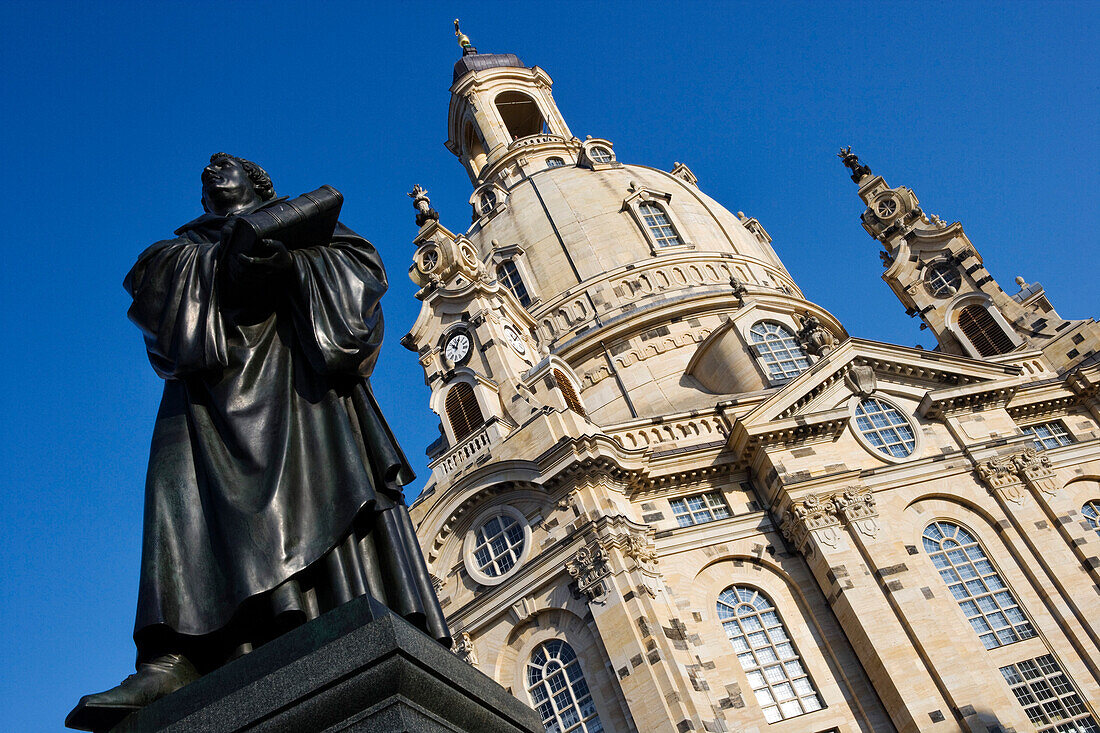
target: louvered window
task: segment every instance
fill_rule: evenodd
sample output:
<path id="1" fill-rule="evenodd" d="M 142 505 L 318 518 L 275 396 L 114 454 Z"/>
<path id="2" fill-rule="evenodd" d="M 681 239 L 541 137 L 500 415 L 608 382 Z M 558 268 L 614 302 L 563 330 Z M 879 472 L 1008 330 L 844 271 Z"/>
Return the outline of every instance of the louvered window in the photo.
<path id="1" fill-rule="evenodd" d="M 554 369 L 554 375 L 555 381 L 569 409 L 582 416 L 586 416 L 586 411 L 581 403 L 577 394 L 568 378 L 560 371 L 560 370 Z"/>
<path id="2" fill-rule="evenodd" d="M 1013 349 L 1013 342 L 996 321 L 988 309 L 984 305 L 974 304 L 965 308 L 959 313 L 958 322 L 961 330 L 981 356 L 992 356 L 1007 353 Z"/>
<path id="3" fill-rule="evenodd" d="M 521 278 L 517 267 L 514 262 L 509 260 L 501 263 L 497 268 L 497 278 L 501 282 L 510 290 L 525 308 L 529 306 L 531 302 L 531 298 Z"/>
<path id="4" fill-rule="evenodd" d="M 460 382 L 453 387 L 448 393 L 445 402 L 445 410 L 457 443 L 462 441 L 476 431 L 485 421 L 477 402 L 476 396 L 472 388 L 468 383 Z"/>

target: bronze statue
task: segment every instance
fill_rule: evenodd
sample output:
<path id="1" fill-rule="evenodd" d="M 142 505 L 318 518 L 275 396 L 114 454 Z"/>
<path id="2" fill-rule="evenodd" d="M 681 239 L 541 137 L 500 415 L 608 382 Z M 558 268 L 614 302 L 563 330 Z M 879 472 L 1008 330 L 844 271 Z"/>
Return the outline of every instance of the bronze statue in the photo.
<path id="1" fill-rule="evenodd" d="M 204 214 L 144 251 L 123 283 L 134 299 L 128 315 L 142 331 L 153 368 L 166 382 L 154 430 L 146 487 L 143 549 L 135 631 L 138 671 L 112 690 L 84 697 L 65 721 L 71 727 L 97 731 L 111 729 L 127 715 L 280 634 L 360 595 L 371 595 L 448 647 L 451 642 L 400 491 L 414 476 L 374 399 L 369 382 L 384 332 L 379 300 L 388 284 L 375 247 L 332 218 L 322 240 L 299 239 L 292 245 L 244 226 L 257 218 L 280 219 L 277 207 L 295 204 L 277 198 L 269 176 L 253 162 L 218 152 L 202 172 Z"/>

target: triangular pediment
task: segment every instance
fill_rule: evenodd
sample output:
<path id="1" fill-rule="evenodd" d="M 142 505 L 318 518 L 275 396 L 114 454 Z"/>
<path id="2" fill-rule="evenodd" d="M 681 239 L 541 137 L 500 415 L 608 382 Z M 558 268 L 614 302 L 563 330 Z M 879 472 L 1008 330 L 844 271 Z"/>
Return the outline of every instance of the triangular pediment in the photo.
<path id="1" fill-rule="evenodd" d="M 1021 383 L 1020 367 L 859 339 L 850 338 L 802 374 L 785 385 L 767 400 L 736 421 L 749 436 L 767 433 L 787 426 L 797 433 L 825 429 L 847 420 L 844 404 L 853 394 L 852 378 L 857 374 L 873 374 L 873 382 L 886 391 L 895 388 L 920 398 L 920 413 L 935 418 L 965 406 L 966 410 L 991 401 L 1006 403 Z"/>

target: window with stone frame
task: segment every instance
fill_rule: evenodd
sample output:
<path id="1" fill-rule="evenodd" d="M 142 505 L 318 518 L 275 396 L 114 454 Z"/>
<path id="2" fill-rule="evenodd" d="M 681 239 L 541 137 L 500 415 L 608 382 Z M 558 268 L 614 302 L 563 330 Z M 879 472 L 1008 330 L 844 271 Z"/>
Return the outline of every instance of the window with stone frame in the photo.
<path id="1" fill-rule="evenodd" d="M 489 188 L 482 193 L 479 200 L 479 210 L 481 215 L 489 214 L 497 204 L 497 197 L 496 193 L 493 189 Z"/>
<path id="2" fill-rule="evenodd" d="M 731 513 L 720 491 L 714 491 L 669 500 L 673 514 L 679 527 L 692 526 L 730 517 Z"/>
<path id="3" fill-rule="evenodd" d="M 856 427 L 863 439 L 881 453 L 894 458 L 905 458 L 912 454 L 916 446 L 916 437 L 912 426 L 908 420 L 899 410 L 883 400 L 873 397 L 867 397 L 859 401 L 854 410 Z"/>
<path id="4" fill-rule="evenodd" d="M 1002 675 L 1038 733 L 1100 733 L 1100 726 L 1091 715 L 1079 693 L 1053 656 L 1048 654 L 1030 660 L 1026 660 L 999 668 Z"/>
<path id="5" fill-rule="evenodd" d="M 683 245 L 683 241 L 663 207 L 655 201 L 644 201 L 638 204 L 638 211 L 658 248 L 662 248 Z"/>
<path id="6" fill-rule="evenodd" d="M 532 300 L 515 263 L 510 260 L 505 260 L 499 264 L 496 271 L 498 280 L 504 284 L 513 294 L 524 308 L 528 307 L 531 304 Z"/>
<path id="7" fill-rule="evenodd" d="M 1037 451 L 1069 445 L 1075 442 L 1061 421 L 1053 421 L 1044 423 L 1020 426 L 1022 432 L 1032 437 Z"/>
<path id="8" fill-rule="evenodd" d="M 778 381 L 787 381 L 797 376 L 810 367 L 809 359 L 791 330 L 778 323 L 767 321 L 759 321 L 749 329 L 750 339 L 771 380 Z"/>
<path id="9" fill-rule="evenodd" d="M 540 716 L 547 733 L 601 733 L 604 729 L 597 713 L 590 689 L 573 648 L 565 640 L 553 639 L 539 645 L 532 654 L 526 668 L 527 690 L 533 706 Z"/>
<path id="10" fill-rule="evenodd" d="M 770 599 L 756 588 L 738 585 L 727 588 L 717 599 L 717 615 L 748 679 L 751 688 L 767 722 L 773 723 L 824 708 L 822 701 L 778 613 Z"/>
<path id="11" fill-rule="evenodd" d="M 561 167 L 565 166 L 565 162 L 563 158 L 555 156 L 547 158 L 546 163 L 548 168 Z"/>
<path id="12" fill-rule="evenodd" d="M 500 511 L 483 522 L 475 532 L 475 543 L 472 553 L 474 561 L 478 570 L 491 578 L 505 575 L 516 566 L 522 555 L 525 542 L 524 526 L 508 512 Z"/>
<path id="13" fill-rule="evenodd" d="M 448 391 L 444 406 L 448 421 L 454 435 L 456 444 L 468 437 L 484 424 L 485 420 L 472 387 L 468 383 L 460 382 Z"/>
<path id="14" fill-rule="evenodd" d="M 997 321 L 987 307 L 981 304 L 971 304 L 960 311 L 958 317 L 958 324 L 963 333 L 980 355 L 984 357 L 1008 353 L 1013 350 L 1014 346 L 1012 340 Z"/>
<path id="15" fill-rule="evenodd" d="M 599 145 L 594 145 L 588 149 L 588 155 L 591 160 L 596 163 L 605 164 L 610 163 L 614 161 L 614 155 L 609 148 Z"/>
<path id="16" fill-rule="evenodd" d="M 1100 500 L 1090 500 L 1083 505 L 1081 511 L 1090 527 L 1100 534 Z"/>
<path id="17" fill-rule="evenodd" d="M 556 385 L 561 393 L 568 408 L 572 411 L 583 417 L 588 416 L 569 378 L 559 369 L 554 369 L 553 374 Z"/>
<path id="18" fill-rule="evenodd" d="M 960 525 L 945 521 L 936 521 L 926 527 L 922 539 L 924 548 L 968 621 L 987 650 L 1037 636 L 1035 630 L 1014 596 L 976 538 Z"/>

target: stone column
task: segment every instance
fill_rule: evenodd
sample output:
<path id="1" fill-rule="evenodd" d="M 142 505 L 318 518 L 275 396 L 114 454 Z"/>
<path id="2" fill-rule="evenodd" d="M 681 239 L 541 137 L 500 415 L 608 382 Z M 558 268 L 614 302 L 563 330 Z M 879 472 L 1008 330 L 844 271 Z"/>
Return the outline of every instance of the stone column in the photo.
<path id="1" fill-rule="evenodd" d="M 934 648 L 957 649 L 959 642 L 936 620 L 937 612 L 929 602 L 928 589 L 909 582 L 907 574 L 912 559 L 901 542 L 881 532 L 873 494 L 867 488 L 853 487 L 825 496 L 811 494 L 792 502 L 783 519 L 782 532 L 803 554 L 899 732 L 964 730 L 985 733 L 986 727 L 974 706 L 995 701 L 995 709 L 1008 710 L 1018 706 L 1015 700 L 974 681 L 965 669 L 938 669 L 929 654 Z"/>
<path id="2" fill-rule="evenodd" d="M 1100 597 L 1093 590 L 1100 581 L 1100 563 L 1095 554 L 1097 542 L 1093 536 L 1078 543 L 1066 525 L 1065 516 L 1060 517 L 1050 503 L 1060 490 L 1060 483 L 1054 474 L 1049 458 L 1030 446 L 1021 451 L 979 461 L 977 468 L 978 475 L 998 502 L 1020 542 L 1029 552 L 1023 563 L 1052 615 L 1085 661 L 1092 656 L 1084 650 L 1100 647 L 1100 637 L 1095 626 L 1081 619 L 1100 619 Z M 1055 568 L 1076 568 L 1080 574 L 1076 582 L 1064 572 L 1055 572 Z"/>
<path id="3" fill-rule="evenodd" d="M 667 733 L 669 720 L 677 731 L 700 730 L 705 717 L 710 717 L 710 709 L 699 706 L 680 666 L 691 664 L 683 625 L 669 615 L 665 606 L 657 600 L 661 587 L 656 555 L 644 527 L 619 516 L 604 517 L 594 522 L 585 534 L 586 544 L 574 554 L 565 567 L 574 580 L 577 592 L 587 600 L 594 624 L 608 651 L 613 668 L 635 724 L 640 732 Z"/>

